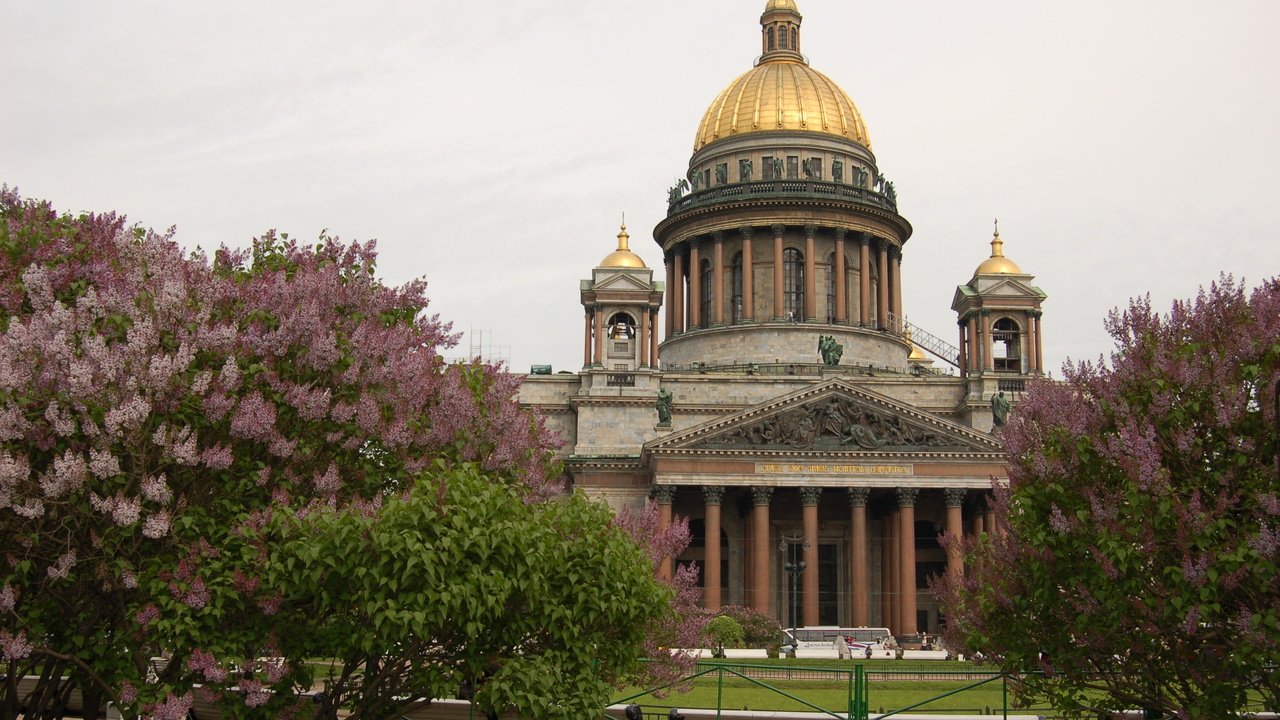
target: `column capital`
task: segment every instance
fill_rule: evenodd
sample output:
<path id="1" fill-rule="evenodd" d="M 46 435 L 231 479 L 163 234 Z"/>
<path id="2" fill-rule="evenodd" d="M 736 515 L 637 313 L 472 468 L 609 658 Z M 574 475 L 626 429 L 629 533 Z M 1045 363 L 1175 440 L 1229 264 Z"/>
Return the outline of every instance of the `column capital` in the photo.
<path id="1" fill-rule="evenodd" d="M 946 502 L 946 507 L 950 508 L 955 507 L 962 507 L 968 490 L 961 488 L 948 488 L 944 490 Z"/>
<path id="2" fill-rule="evenodd" d="M 970 496 L 965 499 L 964 505 L 970 509 L 971 513 L 978 514 L 982 514 L 986 512 L 988 508 L 988 504 L 985 498 L 980 496 Z"/>
<path id="3" fill-rule="evenodd" d="M 896 491 L 899 507 L 914 507 L 919 492 L 919 488 L 898 487 Z"/>
<path id="4" fill-rule="evenodd" d="M 857 241 L 860 246 L 869 246 L 871 238 L 866 232 L 862 232 L 855 233 Z"/>
<path id="5" fill-rule="evenodd" d="M 658 503 L 668 505 L 672 503 L 677 486 L 671 485 L 657 485 L 653 487 L 653 494 Z"/>
<path id="6" fill-rule="evenodd" d="M 750 240 L 753 236 L 754 232 L 754 228 L 751 226 L 744 226 L 738 229 L 743 239 Z"/>
<path id="7" fill-rule="evenodd" d="M 776 236 L 781 236 L 785 232 L 786 226 L 780 223 L 770 225 L 771 229 Z"/>
<path id="8" fill-rule="evenodd" d="M 804 232 L 807 238 L 812 238 L 816 235 L 818 228 L 817 224 L 811 223 L 806 223 L 804 226 Z"/>
<path id="9" fill-rule="evenodd" d="M 844 240 L 848 234 L 848 230 L 842 227 L 838 227 L 834 229 L 835 239 L 840 240 Z"/>
<path id="10" fill-rule="evenodd" d="M 723 231 L 718 230 L 711 233 L 711 237 L 713 241 L 718 242 L 723 241 L 725 235 Z"/>
<path id="11" fill-rule="evenodd" d="M 819 498 L 822 492 L 822 487 L 805 487 L 800 489 L 800 493 L 803 506 L 817 506 L 819 502 Z"/>
<path id="12" fill-rule="evenodd" d="M 722 486 L 703 486 L 703 492 L 706 505 L 712 505 L 717 506 L 722 504 L 725 488 Z"/>
<path id="13" fill-rule="evenodd" d="M 851 507 L 866 507 L 870 493 L 870 488 L 862 487 L 852 487 L 847 489 L 848 500 Z"/>
<path id="14" fill-rule="evenodd" d="M 772 495 L 774 491 L 774 487 L 759 486 L 751 487 L 751 493 L 754 505 L 759 506 L 769 506 Z"/>

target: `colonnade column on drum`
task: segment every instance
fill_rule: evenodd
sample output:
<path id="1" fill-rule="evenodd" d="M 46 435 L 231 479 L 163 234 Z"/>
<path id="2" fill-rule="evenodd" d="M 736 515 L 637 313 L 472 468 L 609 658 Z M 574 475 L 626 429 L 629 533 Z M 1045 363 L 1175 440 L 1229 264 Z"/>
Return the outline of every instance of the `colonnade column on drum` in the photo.
<path id="1" fill-rule="evenodd" d="M 818 226 L 808 223 L 804 228 L 805 240 L 805 249 L 804 268 L 805 278 L 803 312 L 805 322 L 817 322 L 816 301 L 816 283 L 815 238 Z"/>
<path id="2" fill-rule="evenodd" d="M 852 627 L 865 627 L 870 625 L 868 612 L 869 598 L 868 544 L 866 516 L 866 506 L 870 492 L 869 488 L 849 488 L 847 491 L 850 508 L 851 534 L 851 559 L 850 568 L 852 607 Z"/>
<path id="3" fill-rule="evenodd" d="M 714 611 L 721 607 L 721 547 L 720 543 L 721 527 L 721 506 L 725 490 L 720 486 L 704 486 L 705 514 L 704 526 L 705 530 L 704 589 L 704 605 L 707 610 Z"/>
<path id="4" fill-rule="evenodd" d="M 684 263 L 683 250 L 677 246 L 673 253 L 674 281 L 672 291 L 672 315 L 673 321 L 669 336 L 683 333 L 685 320 L 684 307 Z"/>
<path id="5" fill-rule="evenodd" d="M 753 290 L 754 280 L 752 247 L 753 243 L 753 227 L 742 227 L 740 231 L 742 238 L 742 284 L 741 288 L 742 298 L 742 321 L 754 321 L 754 301 Z"/>
<path id="6" fill-rule="evenodd" d="M 878 288 L 877 321 L 878 329 L 885 330 L 888 326 L 888 319 L 890 288 L 888 261 L 888 243 L 882 239 L 878 241 L 878 263 L 879 275 Z"/>
<path id="7" fill-rule="evenodd" d="M 802 609 L 803 622 L 805 626 L 819 625 L 818 505 L 822 487 L 806 487 L 800 489 L 802 503 L 803 543 L 803 560 L 806 567 L 801 577 L 804 599 Z"/>
<path id="8" fill-rule="evenodd" d="M 914 517 L 914 506 L 919 490 L 915 488 L 898 488 L 897 495 L 899 509 L 900 553 L 901 560 L 900 579 L 900 591 L 902 596 L 900 603 L 900 627 L 897 633 L 908 635 L 917 633 L 916 606 L 916 571 Z"/>
<path id="9" fill-rule="evenodd" d="M 675 324 L 674 313 L 675 304 L 674 297 L 677 285 L 676 283 L 674 253 L 672 253 L 672 257 L 668 258 L 665 264 L 666 268 L 666 284 L 664 289 L 666 297 L 665 308 L 665 336 L 667 340 L 673 337 Z"/>
<path id="10" fill-rule="evenodd" d="M 893 269 L 893 314 L 897 315 L 900 323 L 902 319 L 902 251 L 901 247 L 893 246 L 890 250 L 890 260 L 887 261 Z M 901 333 L 902 329 L 901 324 L 894 331 Z"/>
<path id="11" fill-rule="evenodd" d="M 830 314 L 836 324 L 846 324 L 847 318 L 845 242 L 847 230 L 843 228 L 836 228 L 835 233 L 835 248 L 833 258 L 834 267 L 832 271 L 834 276 L 835 292 L 835 307 Z"/>
<path id="12" fill-rule="evenodd" d="M 783 266 L 783 238 L 785 230 L 785 226 L 781 224 L 775 224 L 771 226 L 773 234 L 773 307 L 772 318 L 776 321 L 787 320 L 786 315 L 783 291 L 784 287 Z"/>
<path id="13" fill-rule="evenodd" d="M 724 326 L 724 293 L 723 270 L 724 263 L 723 254 L 723 232 L 717 231 L 713 233 L 713 277 L 714 281 L 712 285 L 713 298 L 713 316 L 710 322 L 711 326 Z"/>
<path id="14" fill-rule="evenodd" d="M 859 233 L 858 237 L 860 266 L 859 271 L 859 287 L 860 297 L 859 320 L 860 325 L 864 327 L 871 325 L 871 297 L 870 246 L 869 239 L 865 233 Z"/>
<path id="15" fill-rule="evenodd" d="M 753 504 L 752 532 L 754 537 L 752 545 L 753 585 L 749 606 L 767 615 L 771 614 L 770 579 L 770 562 L 772 546 L 770 542 L 770 524 L 769 511 L 773 488 L 759 486 L 751 488 Z"/>
<path id="16" fill-rule="evenodd" d="M 689 329 L 695 329 L 705 327 L 706 318 L 701 318 L 701 284 L 700 280 L 701 268 L 700 242 L 696 240 L 690 240 L 690 257 L 688 270 L 689 302 Z"/>

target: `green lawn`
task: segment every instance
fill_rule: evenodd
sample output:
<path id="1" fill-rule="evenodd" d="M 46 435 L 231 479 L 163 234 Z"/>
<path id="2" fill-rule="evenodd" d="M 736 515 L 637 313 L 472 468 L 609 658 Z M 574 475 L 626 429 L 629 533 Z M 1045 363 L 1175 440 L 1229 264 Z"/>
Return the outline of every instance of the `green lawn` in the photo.
<path id="1" fill-rule="evenodd" d="M 780 659 L 739 664 L 726 663 L 722 680 L 715 671 L 694 679 L 691 687 L 675 690 L 660 699 L 648 693 L 633 700 L 646 708 L 716 708 L 718 699 L 721 708 L 765 710 L 813 711 L 817 709 L 844 715 L 851 697 L 850 675 L 854 664 L 849 661 L 800 661 Z M 1002 708 L 1003 689 L 999 679 L 971 688 L 990 674 L 992 670 L 968 664 L 944 663 L 871 662 L 857 662 L 868 672 L 868 697 L 870 711 L 879 712 L 918 706 L 918 711 L 963 711 L 974 713 Z M 751 667 L 770 676 L 753 681 L 733 675 L 726 668 L 741 669 Z M 1009 692 L 1010 711 L 1044 713 L 1046 708 L 1019 706 Z M 640 692 L 639 688 L 620 690 L 613 699 L 620 700 Z M 711 665 L 703 663 L 697 670 L 707 670 Z"/>

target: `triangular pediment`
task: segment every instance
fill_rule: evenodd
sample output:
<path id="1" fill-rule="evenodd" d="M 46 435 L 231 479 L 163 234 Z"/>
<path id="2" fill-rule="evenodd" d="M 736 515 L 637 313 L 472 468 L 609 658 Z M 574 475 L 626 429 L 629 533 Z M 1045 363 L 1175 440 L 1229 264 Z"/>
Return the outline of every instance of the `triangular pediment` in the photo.
<path id="1" fill-rule="evenodd" d="M 842 378 L 833 378 L 746 409 L 670 435 L 646 445 L 646 450 L 658 453 L 674 450 L 741 450 L 838 453 L 843 452 L 1000 454 L 1003 448 L 992 436 L 931 414 Z"/>
<path id="2" fill-rule="evenodd" d="M 629 274 L 617 273 L 596 282 L 592 288 L 598 292 L 603 290 L 616 291 L 640 291 L 647 292 L 651 291 L 651 284 L 642 279 Z"/>

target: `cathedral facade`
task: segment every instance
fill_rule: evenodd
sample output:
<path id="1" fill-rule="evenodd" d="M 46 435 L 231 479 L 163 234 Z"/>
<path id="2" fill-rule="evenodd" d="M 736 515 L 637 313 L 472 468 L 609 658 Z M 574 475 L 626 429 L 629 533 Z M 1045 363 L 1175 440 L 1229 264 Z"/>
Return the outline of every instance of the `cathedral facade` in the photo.
<path id="1" fill-rule="evenodd" d="M 896 190 L 880 171 L 858 107 L 837 84 L 811 67 L 801 51 L 801 17 L 794 0 L 769 0 L 760 19 L 761 56 L 717 95 L 699 122 L 685 179 L 668 190 L 668 214 L 653 231 L 665 263 L 658 276 L 632 251 L 625 226 L 616 246 L 579 286 L 584 313 L 581 372 L 528 376 L 519 397 L 565 439 L 564 460 L 573 488 L 622 508 L 655 499 L 664 518 L 679 515 L 689 520 L 694 542 L 677 562 L 698 562 L 705 606 L 747 605 L 771 614 L 785 625 L 886 626 L 899 635 L 937 632 L 944 621 L 926 587 L 930 575 L 964 571 L 958 556 L 945 552 L 938 537 L 994 531 L 986 502 L 993 478 L 1005 477 L 1001 445 L 992 431 L 1042 364 L 1040 323 L 1043 294 L 1004 252 L 998 232 L 988 256 L 953 296 L 958 328 L 953 343 L 916 328 L 902 317 L 903 251 L 913 228 L 897 211 Z"/>

